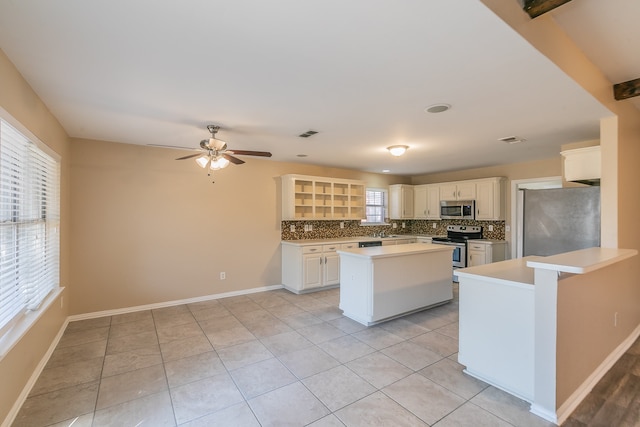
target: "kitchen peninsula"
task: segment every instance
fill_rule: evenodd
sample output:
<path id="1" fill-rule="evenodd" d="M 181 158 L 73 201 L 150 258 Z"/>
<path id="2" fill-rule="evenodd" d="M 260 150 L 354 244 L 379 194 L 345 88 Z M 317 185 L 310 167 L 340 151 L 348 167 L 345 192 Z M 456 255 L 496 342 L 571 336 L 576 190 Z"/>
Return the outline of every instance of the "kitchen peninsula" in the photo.
<path id="1" fill-rule="evenodd" d="M 449 246 L 420 243 L 402 245 L 356 248 L 336 251 L 340 257 L 340 308 L 346 316 L 362 324 L 369 326 L 405 314 L 448 302 L 453 298 L 451 260 L 453 248 Z"/>

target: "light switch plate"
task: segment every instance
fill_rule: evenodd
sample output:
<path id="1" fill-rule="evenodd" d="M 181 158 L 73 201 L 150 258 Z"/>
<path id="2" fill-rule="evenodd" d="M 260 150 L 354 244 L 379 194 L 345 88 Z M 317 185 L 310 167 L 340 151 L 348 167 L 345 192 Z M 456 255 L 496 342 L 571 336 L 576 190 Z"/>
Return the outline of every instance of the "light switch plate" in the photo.
<path id="1" fill-rule="evenodd" d="M 296 229 L 295 225 L 290 225 L 290 232 L 295 232 L 296 230 Z"/>

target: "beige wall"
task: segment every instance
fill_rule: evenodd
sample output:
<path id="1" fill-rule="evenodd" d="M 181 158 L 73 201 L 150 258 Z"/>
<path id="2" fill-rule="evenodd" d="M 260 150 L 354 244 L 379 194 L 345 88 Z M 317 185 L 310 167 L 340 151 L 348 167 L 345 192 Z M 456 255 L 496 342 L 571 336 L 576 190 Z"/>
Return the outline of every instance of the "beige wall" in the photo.
<path id="1" fill-rule="evenodd" d="M 70 253 L 69 248 L 70 222 L 69 207 L 70 203 L 68 158 L 70 149 L 67 135 L 61 126 L 2 51 L 0 49 L 0 107 L 7 112 L 62 157 L 61 168 L 61 286 L 69 285 L 69 275 Z M 6 356 L 0 360 L 0 422 L 4 420 L 54 339 L 67 317 L 67 305 L 61 309 L 59 300 L 54 302 L 38 321 Z"/>
<path id="2" fill-rule="evenodd" d="M 244 157 L 246 164 L 227 168 L 214 174 L 215 183 L 192 161 L 175 161 L 183 152 L 175 150 L 114 143 L 72 139 L 71 169 L 73 202 L 70 210 L 73 218 L 71 314 L 79 314 L 190 298 L 281 284 L 280 231 L 281 194 L 279 176 L 291 173 L 365 180 L 370 186 L 383 186 L 403 180 L 398 177 Z M 220 272 L 226 272 L 226 280 L 219 280 Z"/>

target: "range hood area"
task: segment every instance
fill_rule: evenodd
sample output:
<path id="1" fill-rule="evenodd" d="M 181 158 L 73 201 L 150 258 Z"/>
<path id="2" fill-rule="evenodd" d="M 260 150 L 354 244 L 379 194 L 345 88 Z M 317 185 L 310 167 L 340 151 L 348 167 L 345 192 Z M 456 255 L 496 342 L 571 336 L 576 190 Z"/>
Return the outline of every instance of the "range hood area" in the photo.
<path id="1" fill-rule="evenodd" d="M 601 171 L 601 153 L 600 146 L 594 146 L 562 151 L 563 162 L 564 180 L 572 182 L 576 182 L 589 185 L 600 185 Z"/>

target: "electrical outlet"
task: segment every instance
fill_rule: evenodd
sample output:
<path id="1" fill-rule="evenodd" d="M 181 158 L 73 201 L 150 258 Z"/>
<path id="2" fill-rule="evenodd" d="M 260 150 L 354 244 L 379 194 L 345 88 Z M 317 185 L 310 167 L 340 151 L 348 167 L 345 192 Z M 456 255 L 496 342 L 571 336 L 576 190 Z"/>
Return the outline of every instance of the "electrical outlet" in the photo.
<path id="1" fill-rule="evenodd" d="M 406 227 L 405 221 L 404 223 L 403 221 L 401 225 L 403 229 Z"/>
<path id="2" fill-rule="evenodd" d="M 309 226 L 310 225 L 306 224 L 304 226 L 304 231 L 307 232 L 309 231 Z"/>
<path id="3" fill-rule="evenodd" d="M 490 232 L 494 231 L 494 227 L 493 225 L 489 225 L 488 227 L 488 231 Z"/>
<path id="4" fill-rule="evenodd" d="M 396 229 L 397 227 L 397 223 L 393 223 L 392 226 L 393 229 Z"/>
<path id="5" fill-rule="evenodd" d="M 296 229 L 295 225 L 290 225 L 290 232 L 295 232 L 296 230 Z"/>
<path id="6" fill-rule="evenodd" d="M 224 272 L 220 272 L 220 280 L 225 280 L 226 278 L 226 273 Z"/>
<path id="7" fill-rule="evenodd" d="M 510 225 L 505 225 L 505 232 L 510 232 Z"/>
<path id="8" fill-rule="evenodd" d="M 435 223 L 433 223 L 432 226 L 433 229 L 436 229 L 437 228 L 437 224 Z"/>
<path id="9" fill-rule="evenodd" d="M 340 222 L 340 228 L 343 229 L 344 229 L 345 224 L 343 223 L 345 222 Z"/>

